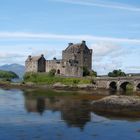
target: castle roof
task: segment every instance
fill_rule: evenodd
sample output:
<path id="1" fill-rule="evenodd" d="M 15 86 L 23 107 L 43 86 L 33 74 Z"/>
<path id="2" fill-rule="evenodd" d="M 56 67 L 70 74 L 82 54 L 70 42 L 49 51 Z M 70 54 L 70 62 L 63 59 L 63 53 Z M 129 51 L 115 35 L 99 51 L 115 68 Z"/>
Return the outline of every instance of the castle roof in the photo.
<path id="1" fill-rule="evenodd" d="M 85 41 L 82 41 L 82 43 L 75 44 L 71 43 L 69 43 L 69 46 L 64 50 L 66 51 L 77 52 L 81 50 L 89 50 L 89 48 L 87 46 Z"/>
<path id="2" fill-rule="evenodd" d="M 37 61 L 41 58 L 45 56 L 42 55 L 38 56 L 33 56 L 29 55 L 26 61 L 32 61 L 36 62 Z"/>

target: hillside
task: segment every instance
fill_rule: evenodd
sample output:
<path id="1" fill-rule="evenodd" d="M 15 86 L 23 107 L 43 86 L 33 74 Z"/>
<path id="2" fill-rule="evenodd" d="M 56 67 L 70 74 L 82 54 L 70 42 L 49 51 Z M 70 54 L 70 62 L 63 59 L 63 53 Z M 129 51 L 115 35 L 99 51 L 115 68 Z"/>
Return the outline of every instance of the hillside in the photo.
<path id="1" fill-rule="evenodd" d="M 19 77 L 22 77 L 24 74 L 25 70 L 25 66 L 17 64 L 8 64 L 0 66 L 0 70 L 9 71 L 15 72 Z"/>
<path id="2" fill-rule="evenodd" d="M 4 80 L 9 81 L 13 80 L 11 79 L 19 78 L 17 74 L 11 71 L 6 71 L 0 70 L 0 79 L 6 81 Z"/>

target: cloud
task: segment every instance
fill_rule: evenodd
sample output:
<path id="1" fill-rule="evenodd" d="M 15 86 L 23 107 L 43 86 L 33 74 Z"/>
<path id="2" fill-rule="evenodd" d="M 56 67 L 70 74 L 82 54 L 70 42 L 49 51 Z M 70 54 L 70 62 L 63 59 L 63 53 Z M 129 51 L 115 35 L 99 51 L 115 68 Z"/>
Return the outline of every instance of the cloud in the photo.
<path id="1" fill-rule="evenodd" d="M 0 52 L 0 63 L 1 65 L 5 64 L 9 64 L 14 63 L 24 64 L 25 58 L 26 60 L 26 55 L 21 54 L 20 55 L 18 51 L 18 53 L 9 52 L 11 53 L 4 52 Z"/>
<path id="2" fill-rule="evenodd" d="M 127 43 L 136 44 L 140 44 L 140 39 L 136 39 L 124 38 L 120 38 L 108 37 L 104 37 L 89 35 L 71 35 L 59 34 L 55 34 L 41 33 L 37 33 L 21 32 L 0 32 L 0 39 L 36 39 L 34 40 L 39 39 L 47 39 L 64 40 L 79 40 L 96 41 L 106 41 L 120 43 Z"/>
<path id="3" fill-rule="evenodd" d="M 44 57 L 47 59 L 53 59 L 54 57 L 58 59 L 62 59 L 62 50 L 54 49 L 48 49 L 44 50 L 39 50 L 33 51 L 31 55 L 36 56 L 41 55 L 39 54 L 44 54 Z"/>
<path id="4" fill-rule="evenodd" d="M 130 67 L 125 67 L 124 70 L 125 71 L 128 73 L 140 73 L 140 66 L 128 66 Z"/>
<path id="5" fill-rule="evenodd" d="M 93 69 L 98 72 L 99 75 L 103 75 L 108 73 L 109 72 L 113 71 L 115 69 L 122 69 L 124 64 L 122 60 L 127 54 L 126 52 L 126 54 L 124 53 L 128 50 L 124 48 L 123 48 L 120 46 L 114 43 L 106 42 L 99 42 L 91 45 L 93 50 L 93 61 L 92 59 L 93 65 Z"/>
<path id="6" fill-rule="evenodd" d="M 109 72 L 114 70 L 115 69 L 122 69 L 124 72 L 129 73 L 140 73 L 140 66 L 137 64 L 134 63 L 136 63 L 135 60 L 132 64 L 136 64 L 133 66 L 132 67 L 131 62 L 129 65 L 131 66 L 126 66 L 126 63 L 129 61 L 126 59 L 130 57 L 130 54 L 136 57 L 136 50 L 129 50 L 120 46 L 114 44 L 110 44 L 102 42 L 100 42 L 92 45 L 93 53 L 93 61 L 92 59 L 93 65 L 93 69 L 98 72 L 99 75 L 103 75 L 108 73 Z M 138 53 L 139 53 L 138 49 L 137 52 Z"/>
<path id="7" fill-rule="evenodd" d="M 130 71 L 139 71 L 140 73 L 140 66 L 129 66 L 125 68 L 128 69 Z"/>
<path id="8" fill-rule="evenodd" d="M 140 12 L 140 8 L 130 6 L 126 5 L 122 5 L 114 3 L 103 3 L 99 2 L 92 0 L 94 1 L 76 0 L 77 1 L 71 0 L 54 0 L 52 1 L 67 3 L 78 5 L 89 6 L 96 7 L 107 8 L 116 9 L 129 11 L 134 12 Z"/>
<path id="9" fill-rule="evenodd" d="M 121 49 L 121 47 L 117 45 L 113 44 L 115 43 L 105 42 L 99 42 L 94 44 L 90 46 L 93 46 L 91 47 L 94 51 L 94 55 L 97 57 L 98 56 L 103 56 L 108 55 Z"/>
<path id="10" fill-rule="evenodd" d="M 98 72 L 99 75 L 104 75 L 114 70 L 115 69 L 121 69 L 122 66 L 121 62 L 115 62 L 115 63 L 111 61 L 107 63 L 99 62 L 101 63 L 96 63 L 96 61 L 93 65 L 93 69 Z"/>
<path id="11" fill-rule="evenodd" d="M 15 57 L 13 58 L 20 57 L 24 57 L 24 55 L 17 53 L 6 53 L 2 52 L 4 53 L 0 52 L 0 58 L 11 58 Z"/>

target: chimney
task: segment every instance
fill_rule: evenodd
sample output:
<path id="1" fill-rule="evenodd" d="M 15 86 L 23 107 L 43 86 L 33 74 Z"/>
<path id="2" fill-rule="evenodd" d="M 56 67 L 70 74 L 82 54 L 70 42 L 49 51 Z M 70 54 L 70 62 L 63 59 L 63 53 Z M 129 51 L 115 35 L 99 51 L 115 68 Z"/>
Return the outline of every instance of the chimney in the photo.
<path id="1" fill-rule="evenodd" d="M 73 43 L 68 43 L 68 47 L 69 46 L 73 45 Z"/>
<path id="2" fill-rule="evenodd" d="M 30 61 L 32 59 L 31 55 L 29 55 L 28 58 Z"/>
<path id="3" fill-rule="evenodd" d="M 84 45 L 86 45 L 86 41 L 83 40 L 82 43 Z"/>
<path id="4" fill-rule="evenodd" d="M 53 60 L 57 60 L 56 56 L 55 58 L 54 56 Z"/>

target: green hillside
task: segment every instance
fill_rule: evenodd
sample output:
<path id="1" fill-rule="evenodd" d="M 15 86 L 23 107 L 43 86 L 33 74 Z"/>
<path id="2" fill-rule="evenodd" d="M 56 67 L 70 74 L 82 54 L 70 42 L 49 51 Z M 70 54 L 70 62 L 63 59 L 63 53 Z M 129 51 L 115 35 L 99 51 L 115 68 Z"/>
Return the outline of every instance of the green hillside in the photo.
<path id="1" fill-rule="evenodd" d="M 15 78 L 19 78 L 17 74 L 11 71 L 6 71 L 0 70 L 0 79 L 3 80 L 10 81 Z"/>

